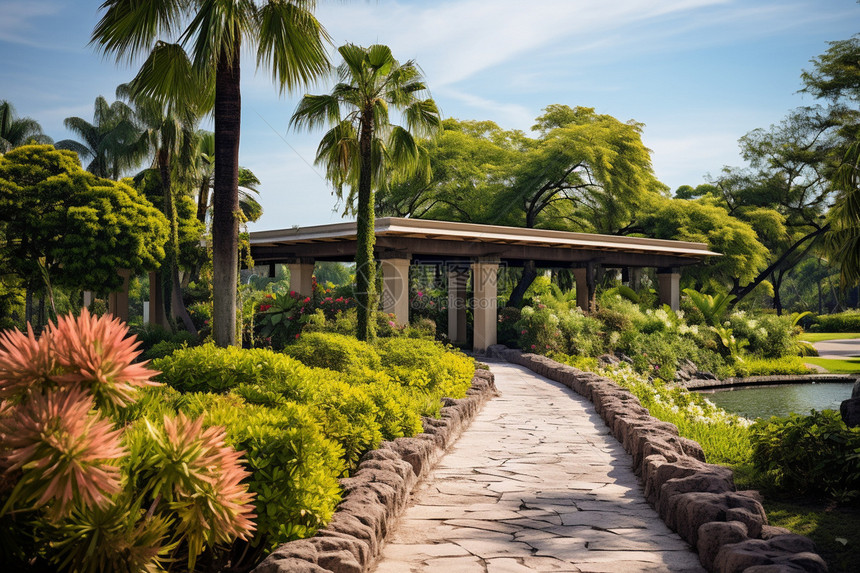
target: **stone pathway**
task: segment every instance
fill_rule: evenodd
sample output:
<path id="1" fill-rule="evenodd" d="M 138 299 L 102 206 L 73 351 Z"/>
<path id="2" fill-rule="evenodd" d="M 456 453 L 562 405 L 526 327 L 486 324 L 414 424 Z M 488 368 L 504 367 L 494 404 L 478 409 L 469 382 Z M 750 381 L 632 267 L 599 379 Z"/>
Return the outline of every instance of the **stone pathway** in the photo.
<path id="1" fill-rule="evenodd" d="M 487 403 L 468 429 L 414 493 L 410 505 L 386 543 L 375 573 L 513 573 L 540 571 L 596 573 L 605 572 L 702 572 L 697 555 L 685 542 L 668 529 L 644 499 L 642 489 L 632 471 L 630 458 L 594 411 L 590 402 L 563 386 L 516 365 L 491 362 L 500 396 Z"/>

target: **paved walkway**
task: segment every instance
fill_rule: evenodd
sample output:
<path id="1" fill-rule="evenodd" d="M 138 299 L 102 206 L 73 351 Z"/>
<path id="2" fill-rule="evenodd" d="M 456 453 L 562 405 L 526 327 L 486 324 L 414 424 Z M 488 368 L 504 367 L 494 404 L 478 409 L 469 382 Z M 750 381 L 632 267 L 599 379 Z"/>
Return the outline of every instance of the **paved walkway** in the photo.
<path id="1" fill-rule="evenodd" d="M 515 364 L 490 363 L 501 396 L 488 402 L 470 426 L 414 494 L 410 505 L 384 549 L 375 573 L 516 573 L 532 571 L 580 572 L 703 572 L 696 554 L 675 534 L 670 531 L 644 499 L 640 485 L 631 470 L 631 458 L 611 435 L 588 401 L 564 387 Z"/>
<path id="2" fill-rule="evenodd" d="M 834 340 L 822 341 L 812 344 L 819 353 L 819 357 L 831 359 L 845 359 L 853 357 L 860 357 L 860 339 L 836 339 Z"/>

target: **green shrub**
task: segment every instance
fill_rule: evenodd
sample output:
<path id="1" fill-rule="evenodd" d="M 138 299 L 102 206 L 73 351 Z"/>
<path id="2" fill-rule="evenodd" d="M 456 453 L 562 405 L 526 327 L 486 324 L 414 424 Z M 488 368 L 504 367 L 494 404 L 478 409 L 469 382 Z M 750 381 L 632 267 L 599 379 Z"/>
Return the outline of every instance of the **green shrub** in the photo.
<path id="1" fill-rule="evenodd" d="M 798 494 L 822 493 L 842 499 L 850 499 L 860 494 L 860 428 L 848 428 L 837 411 L 827 410 L 819 412 L 813 410 L 809 416 L 793 414 L 787 417 L 773 417 L 768 420 L 759 420 L 751 427 L 751 437 L 753 449 L 752 461 L 773 485 Z"/>
<path id="2" fill-rule="evenodd" d="M 383 366 L 393 379 L 403 385 L 418 389 L 437 399 L 443 397 L 462 398 L 469 387 L 474 373 L 474 360 L 456 350 L 434 341 L 399 338 L 378 339 L 376 346 Z"/>
<path id="3" fill-rule="evenodd" d="M 179 405 L 180 409 L 194 416 L 204 415 L 207 423 L 226 427 L 230 444 L 243 452 L 252 475 L 249 481 L 250 490 L 256 493 L 255 501 L 258 531 L 254 543 L 261 550 L 269 550 L 284 542 L 311 536 L 330 519 L 341 497 L 337 479 L 344 469 L 341 446 L 323 434 L 311 410 L 306 406 L 288 402 L 272 408 L 248 404 L 236 397 L 200 393 L 188 395 Z"/>
<path id="4" fill-rule="evenodd" d="M 520 319 L 516 322 L 515 327 L 519 332 L 519 345 L 523 350 L 543 354 L 551 351 L 564 352 L 568 350 L 565 338 L 561 336 L 560 319 L 556 312 L 542 304 L 538 304 L 537 308 L 530 306 L 523 307 L 520 314 Z"/>
<path id="5" fill-rule="evenodd" d="M 344 372 L 354 368 L 369 368 L 377 371 L 382 365 L 379 356 L 371 344 L 358 340 L 353 336 L 334 333 L 310 332 L 302 335 L 298 341 L 285 347 L 284 353 L 296 359 L 309 366 L 327 368 L 338 371 Z"/>
<path id="6" fill-rule="evenodd" d="M 143 353 L 143 358 L 150 360 L 152 360 L 165 357 L 186 346 L 184 343 L 179 343 L 168 340 L 163 340 L 155 344 Z"/>
<path id="7" fill-rule="evenodd" d="M 304 403 L 312 401 L 313 383 L 321 374 L 290 357 L 265 349 L 243 349 L 235 347 L 219 348 L 210 343 L 198 347 L 182 349 L 167 357 L 153 361 L 153 367 L 162 372 L 156 379 L 181 391 L 225 392 L 242 384 L 276 384 L 279 390 L 288 400 Z"/>
<path id="8" fill-rule="evenodd" d="M 749 343 L 745 350 L 749 353 L 764 358 L 780 358 L 786 356 L 796 356 L 799 352 L 793 322 L 791 316 L 780 316 L 768 314 L 752 316 L 742 311 L 732 315 L 729 319 L 730 326 L 736 339 L 745 340 Z"/>
<path id="9" fill-rule="evenodd" d="M 804 364 L 803 360 L 800 357 L 794 356 L 775 359 L 759 358 L 747 358 L 742 361 L 738 362 L 733 366 L 736 376 L 756 376 L 779 375 L 796 375 L 809 374 L 810 370 Z"/>
<path id="10" fill-rule="evenodd" d="M 855 309 L 835 314 L 823 315 L 815 316 L 809 329 L 812 332 L 860 332 L 860 310 Z"/>

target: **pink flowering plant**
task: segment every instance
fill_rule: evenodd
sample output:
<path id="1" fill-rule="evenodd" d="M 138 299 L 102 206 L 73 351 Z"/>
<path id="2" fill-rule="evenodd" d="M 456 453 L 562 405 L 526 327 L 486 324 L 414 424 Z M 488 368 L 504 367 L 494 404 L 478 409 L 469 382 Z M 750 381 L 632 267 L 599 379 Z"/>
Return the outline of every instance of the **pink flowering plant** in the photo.
<path id="1" fill-rule="evenodd" d="M 314 305 L 312 297 L 301 295 L 295 291 L 284 293 L 274 293 L 266 296 L 260 304 L 255 322 L 258 326 L 259 337 L 269 340 L 271 345 L 275 347 L 282 347 L 289 342 L 296 339 L 296 335 L 300 334 L 304 325 L 308 322 L 313 314 Z"/>
<path id="2" fill-rule="evenodd" d="M 236 539 L 248 540 L 255 528 L 252 501 L 240 455 L 225 443 L 225 429 L 218 427 L 203 428 L 202 420 L 191 421 L 180 415 L 151 421 L 143 418 L 125 427 L 118 423 L 125 411 L 137 401 L 141 390 L 159 385 L 149 379 L 158 373 L 137 361 L 139 344 L 117 318 L 92 316 L 84 309 L 80 317 L 62 317 L 37 337 L 29 326 L 26 334 L 14 329 L 0 333 L 0 540 L 7 570 L 118 571 L 193 570 L 200 554 L 233 544 Z"/>

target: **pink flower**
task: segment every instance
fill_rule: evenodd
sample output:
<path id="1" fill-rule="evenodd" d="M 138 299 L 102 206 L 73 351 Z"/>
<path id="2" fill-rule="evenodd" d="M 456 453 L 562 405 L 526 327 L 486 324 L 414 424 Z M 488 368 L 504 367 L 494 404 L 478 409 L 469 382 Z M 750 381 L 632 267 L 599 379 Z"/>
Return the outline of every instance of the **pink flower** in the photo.
<path id="1" fill-rule="evenodd" d="M 5 460 L 8 464 L 7 473 L 21 470 L 18 486 L 24 501 L 39 507 L 53 500 L 56 515 L 64 514 L 72 500 L 77 498 L 87 507 L 97 506 L 104 507 L 109 501 L 109 497 L 120 491 L 120 471 L 118 466 L 106 462 L 120 458 L 126 454 L 120 443 L 120 430 L 114 430 L 111 422 L 91 412 L 93 400 L 80 386 L 41 394 L 33 394 L 28 401 L 17 406 L 11 416 L 0 419 L 0 431 L 8 448 Z"/>
<path id="2" fill-rule="evenodd" d="M 396 323 L 392 321 L 389 321 L 389 326 L 393 328 L 396 327 Z"/>
<path id="3" fill-rule="evenodd" d="M 527 330 L 523 329 L 521 332 L 522 336 L 523 335 L 527 334 Z"/>
<path id="4" fill-rule="evenodd" d="M 295 297 L 296 295 L 296 291 L 292 290 L 291 290 L 289 294 L 291 297 Z"/>
<path id="5" fill-rule="evenodd" d="M 418 297 L 422 297 L 423 296 L 423 292 L 422 291 L 418 291 L 417 294 Z"/>
<path id="6" fill-rule="evenodd" d="M 306 303 L 308 303 L 312 300 L 310 299 L 312 298 L 309 297 L 305 298 L 303 302 Z"/>

